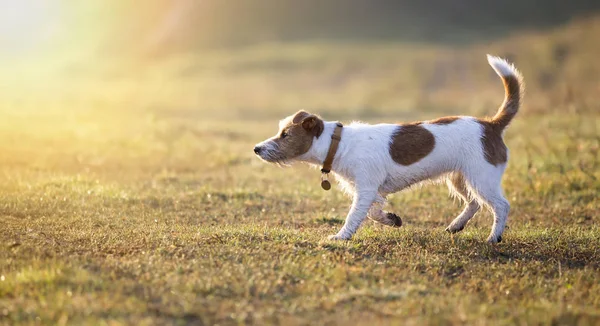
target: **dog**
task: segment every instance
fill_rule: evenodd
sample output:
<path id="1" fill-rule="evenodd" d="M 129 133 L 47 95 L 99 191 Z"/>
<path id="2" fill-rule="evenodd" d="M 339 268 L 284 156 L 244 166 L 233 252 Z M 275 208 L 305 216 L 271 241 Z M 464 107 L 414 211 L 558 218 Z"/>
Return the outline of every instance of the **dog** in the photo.
<path id="1" fill-rule="evenodd" d="M 339 184 L 352 198 L 352 205 L 344 224 L 337 234 L 328 237 L 333 240 L 347 240 L 353 236 L 366 217 L 374 221 L 389 226 L 398 227 L 403 224 L 398 215 L 383 210 L 387 195 L 399 191 L 426 180 L 445 180 L 452 194 L 461 199 L 465 209 L 445 228 L 448 233 L 459 233 L 483 205 L 493 213 L 493 224 L 487 241 L 492 244 L 501 242 L 511 205 L 503 195 L 501 180 L 507 164 L 509 153 L 503 139 L 504 131 L 519 110 L 524 90 L 523 76 L 513 65 L 498 57 L 487 55 L 488 62 L 503 81 L 505 92 L 504 101 L 493 118 L 479 118 L 467 116 L 451 116 L 428 121 L 399 124 L 379 124 L 373 125 L 357 122 L 344 126 L 338 122 L 325 121 L 317 115 L 304 111 L 300 111 L 280 121 L 278 134 L 256 145 L 254 151 L 262 160 L 279 165 L 288 165 L 295 162 L 302 162 L 318 166 L 323 164 L 322 187 L 329 190 L 328 173 L 333 172 Z"/>

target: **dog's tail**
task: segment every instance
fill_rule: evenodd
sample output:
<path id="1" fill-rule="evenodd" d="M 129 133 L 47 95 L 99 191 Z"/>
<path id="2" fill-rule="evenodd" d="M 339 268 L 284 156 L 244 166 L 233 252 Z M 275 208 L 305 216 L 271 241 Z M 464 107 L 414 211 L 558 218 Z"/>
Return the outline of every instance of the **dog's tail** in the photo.
<path id="1" fill-rule="evenodd" d="M 488 54 L 487 56 L 488 62 L 495 71 L 502 79 L 505 89 L 505 99 L 495 116 L 492 118 L 490 122 L 497 126 L 500 131 L 506 128 L 517 113 L 519 109 L 522 97 L 524 93 L 524 82 L 521 74 L 514 65 L 499 57 L 492 56 Z"/>

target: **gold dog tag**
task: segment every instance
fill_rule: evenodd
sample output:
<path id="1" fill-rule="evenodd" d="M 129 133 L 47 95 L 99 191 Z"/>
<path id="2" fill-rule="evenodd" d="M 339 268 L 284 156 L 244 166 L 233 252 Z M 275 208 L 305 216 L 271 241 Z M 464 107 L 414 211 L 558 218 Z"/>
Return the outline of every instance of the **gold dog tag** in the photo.
<path id="1" fill-rule="evenodd" d="M 329 181 L 328 180 L 328 175 L 327 173 L 323 173 L 321 179 L 321 187 L 326 191 L 331 189 L 331 185 Z"/>

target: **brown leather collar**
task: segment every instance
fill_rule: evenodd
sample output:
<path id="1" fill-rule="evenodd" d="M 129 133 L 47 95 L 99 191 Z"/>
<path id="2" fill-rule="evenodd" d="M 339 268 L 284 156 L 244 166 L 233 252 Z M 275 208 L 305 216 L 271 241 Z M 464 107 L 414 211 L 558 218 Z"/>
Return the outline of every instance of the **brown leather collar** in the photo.
<path id="1" fill-rule="evenodd" d="M 331 188 L 331 184 L 327 179 L 328 175 L 331 171 L 333 161 L 341 139 L 342 130 L 343 126 L 341 122 L 337 122 L 333 133 L 331 137 L 331 141 L 327 155 L 323 163 L 323 166 L 321 170 L 322 174 L 321 180 L 321 185 L 324 190 L 328 190 Z"/>

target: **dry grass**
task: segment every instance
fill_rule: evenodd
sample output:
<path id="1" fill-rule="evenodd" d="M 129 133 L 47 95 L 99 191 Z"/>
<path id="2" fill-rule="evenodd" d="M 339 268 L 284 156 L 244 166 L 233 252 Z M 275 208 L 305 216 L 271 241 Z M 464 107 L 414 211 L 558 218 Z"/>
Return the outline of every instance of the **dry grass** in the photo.
<path id="1" fill-rule="evenodd" d="M 546 35 L 519 36 L 503 42 L 463 50 L 418 46 L 375 45 L 363 46 L 318 44 L 256 47 L 232 54 L 215 52 L 175 58 L 146 67 L 140 64 L 119 73 L 126 63 L 100 63 L 89 70 L 85 64 L 61 66 L 61 79 L 35 83 L 36 74 L 24 75 L 21 85 L 9 84 L 0 104 L 0 221 L 0 324 L 233 324 L 237 323 L 334 324 L 349 323 L 434 324 L 600 324 L 600 200 L 598 74 L 597 51 L 591 47 L 599 30 L 596 22 L 590 21 Z M 340 227 L 350 201 L 338 191 L 322 192 L 318 172 L 307 168 L 279 169 L 264 164 L 253 156 L 252 145 L 275 132 L 277 118 L 301 108 L 322 113 L 326 118 L 376 121 L 411 120 L 450 114 L 492 114 L 502 99 L 501 83 L 484 61 L 486 53 L 514 54 L 529 86 L 525 107 L 505 136 L 512 155 L 503 185 L 513 208 L 503 242 L 494 248 L 483 242 L 491 224 L 489 213 L 481 214 L 461 233 L 452 237 L 442 231 L 461 208 L 449 199 L 444 188 L 430 187 L 392 196 L 390 205 L 406 222 L 401 229 L 386 228 L 367 222 L 351 242 L 330 242 L 322 240 Z M 560 46 L 570 49 L 565 60 L 555 57 Z"/>

